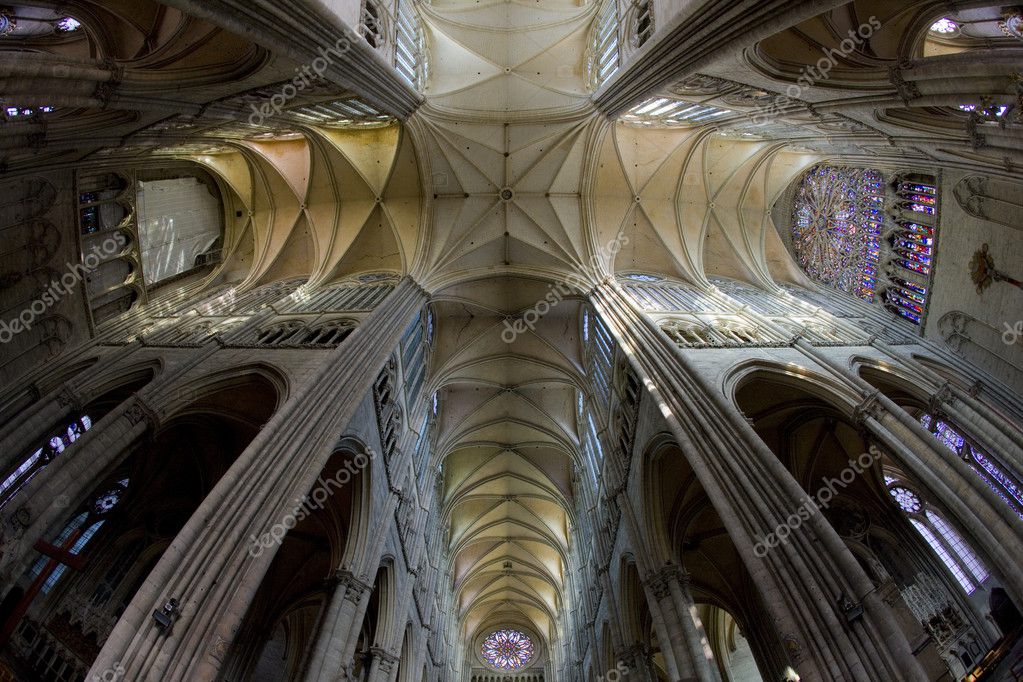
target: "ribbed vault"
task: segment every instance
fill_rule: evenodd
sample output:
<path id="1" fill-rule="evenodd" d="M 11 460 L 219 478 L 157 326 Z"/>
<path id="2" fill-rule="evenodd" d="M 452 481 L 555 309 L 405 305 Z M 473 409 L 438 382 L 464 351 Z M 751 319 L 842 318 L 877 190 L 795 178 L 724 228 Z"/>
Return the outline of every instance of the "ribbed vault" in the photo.
<path id="1" fill-rule="evenodd" d="M 436 294 L 434 305 L 438 323 L 433 372 L 440 390 L 438 453 L 443 456 L 445 493 L 443 505 L 448 531 L 452 586 L 461 632 L 468 645 L 483 628 L 521 624 L 551 642 L 558 640 L 558 613 L 562 609 L 572 538 L 573 466 L 579 442 L 574 408 L 580 383 L 581 351 L 578 339 L 579 301 L 566 299 L 536 324 L 536 328 L 512 338 L 504 321 L 531 307 L 550 290 L 546 282 L 518 277 L 496 277 L 451 286 Z"/>
<path id="2" fill-rule="evenodd" d="M 232 189 L 240 209 L 234 231 L 228 230 L 224 269 L 245 271 L 242 288 L 293 277 L 307 277 L 312 286 L 367 272 L 408 273 L 415 255 L 421 220 L 419 169 L 410 139 L 396 124 L 368 129 L 306 128 L 302 134 L 279 140 L 238 142 L 228 153 L 195 155 L 192 159 L 208 167 Z"/>

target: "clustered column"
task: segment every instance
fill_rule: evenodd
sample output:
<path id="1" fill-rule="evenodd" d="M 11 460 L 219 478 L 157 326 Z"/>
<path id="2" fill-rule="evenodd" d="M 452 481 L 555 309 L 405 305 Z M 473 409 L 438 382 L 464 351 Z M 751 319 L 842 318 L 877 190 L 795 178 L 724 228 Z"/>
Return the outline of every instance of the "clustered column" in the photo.
<path id="1" fill-rule="evenodd" d="M 651 393 L 740 554 L 786 647 L 790 663 L 804 679 L 870 681 L 892 677 L 921 682 L 927 678 L 904 635 L 895 625 L 890 609 L 874 594 L 873 585 L 842 540 L 822 515 L 814 514 L 788 536 L 787 541 L 766 554 L 755 553 L 754 536 L 764 536 L 781 527 L 803 502 L 807 494 L 741 415 L 699 377 L 676 348 L 635 305 L 616 281 L 610 278 L 592 291 L 591 300 Z M 842 605 L 850 598 L 863 606 L 863 616 L 851 621 Z M 676 611 L 686 607 L 682 596 L 673 596 Z M 682 632 L 687 642 L 695 638 Z"/>
<path id="2" fill-rule="evenodd" d="M 688 678 L 702 682 L 720 682 L 720 677 L 715 666 L 711 664 L 709 649 L 701 623 L 695 613 L 694 604 L 689 588 L 690 575 L 677 565 L 669 564 L 647 578 L 646 584 L 659 605 L 668 633 L 680 677 L 684 680 Z"/>

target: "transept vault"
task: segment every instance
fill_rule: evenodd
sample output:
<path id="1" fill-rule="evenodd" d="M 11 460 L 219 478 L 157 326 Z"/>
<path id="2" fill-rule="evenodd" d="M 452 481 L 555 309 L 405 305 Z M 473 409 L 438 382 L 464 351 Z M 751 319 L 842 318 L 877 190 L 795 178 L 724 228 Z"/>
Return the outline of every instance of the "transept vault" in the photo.
<path id="1" fill-rule="evenodd" d="M 1023 13 L 986 2 L 879 1 L 447 0 L 164 0 L 21 0 L 0 8 L 0 256 L 4 311 L 0 331 L 0 681 L 145 680 L 459 682 L 1005 681 L 1023 676 L 1023 434 L 1020 272 Z"/>

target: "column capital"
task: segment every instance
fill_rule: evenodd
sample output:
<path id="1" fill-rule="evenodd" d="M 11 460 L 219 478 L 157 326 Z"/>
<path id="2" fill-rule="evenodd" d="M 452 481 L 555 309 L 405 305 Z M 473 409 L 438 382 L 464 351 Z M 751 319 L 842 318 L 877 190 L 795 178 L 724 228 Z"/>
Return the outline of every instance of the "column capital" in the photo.
<path id="1" fill-rule="evenodd" d="M 56 402 L 62 407 L 74 410 L 81 410 L 83 401 L 82 397 L 70 384 L 66 382 L 60 388 L 55 397 Z"/>
<path id="2" fill-rule="evenodd" d="M 651 590 L 658 600 L 667 598 L 670 594 L 670 590 L 672 583 L 678 584 L 680 588 L 687 591 L 690 580 L 690 574 L 676 564 L 670 563 L 659 569 L 648 574 L 645 583 Z"/>
<path id="3" fill-rule="evenodd" d="M 969 395 L 975 399 L 979 397 L 980 393 L 984 390 L 985 386 L 982 380 L 978 379 L 969 387 L 967 391 Z"/>
<path id="4" fill-rule="evenodd" d="M 950 384 L 946 380 L 929 399 L 928 406 L 931 413 L 935 415 L 945 413 L 950 409 L 954 408 L 957 399 L 955 393 Z"/>
<path id="5" fill-rule="evenodd" d="M 646 645 L 639 643 L 635 643 L 630 646 L 620 649 L 615 652 L 615 658 L 623 662 L 631 669 L 638 669 L 641 665 L 645 665 L 649 658 L 650 654 L 650 650 Z"/>
<path id="6" fill-rule="evenodd" d="M 366 593 L 372 590 L 372 586 L 359 579 L 353 573 L 346 569 L 339 569 L 334 572 L 332 576 L 328 579 L 338 589 L 345 589 L 344 599 L 352 602 L 358 604 Z"/>
<path id="7" fill-rule="evenodd" d="M 382 648 L 374 647 L 369 650 L 374 659 L 380 662 L 378 665 L 380 670 L 386 673 L 391 672 L 397 665 L 399 661 L 399 656 Z"/>
<path id="8" fill-rule="evenodd" d="M 897 66 L 893 66 L 889 68 L 889 77 L 890 81 L 895 87 L 898 92 L 900 98 L 906 103 L 921 96 L 920 90 L 915 83 L 908 81 L 904 78 L 903 71 L 910 69 L 912 65 L 903 63 Z"/>
<path id="9" fill-rule="evenodd" d="M 867 395 L 864 398 L 855 408 L 853 414 L 855 423 L 861 427 L 865 426 L 867 420 L 871 418 L 878 420 L 883 416 L 884 410 L 880 398 L 880 392 L 875 389 Z"/>
<path id="10" fill-rule="evenodd" d="M 140 394 L 135 394 L 130 403 L 125 411 L 124 415 L 132 425 L 136 425 L 140 423 L 145 422 L 148 427 L 155 429 L 159 425 L 160 421 L 157 411 L 150 406 L 146 400 Z"/>

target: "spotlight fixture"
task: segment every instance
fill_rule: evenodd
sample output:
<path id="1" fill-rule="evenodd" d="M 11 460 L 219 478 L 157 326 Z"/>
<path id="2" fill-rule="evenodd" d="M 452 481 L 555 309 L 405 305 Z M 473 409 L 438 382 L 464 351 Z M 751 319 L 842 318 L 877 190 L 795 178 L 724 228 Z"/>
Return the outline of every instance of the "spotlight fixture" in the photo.
<path id="1" fill-rule="evenodd" d="M 837 602 L 839 607 L 842 611 L 846 618 L 847 622 L 852 623 L 862 618 L 863 613 L 863 609 L 862 605 L 855 603 L 846 595 L 842 593 Z"/>
<path id="2" fill-rule="evenodd" d="M 179 601 L 175 598 L 171 598 L 165 604 L 161 610 L 155 610 L 153 613 L 153 619 L 162 634 L 169 635 L 173 625 L 180 614 L 179 607 Z"/>

